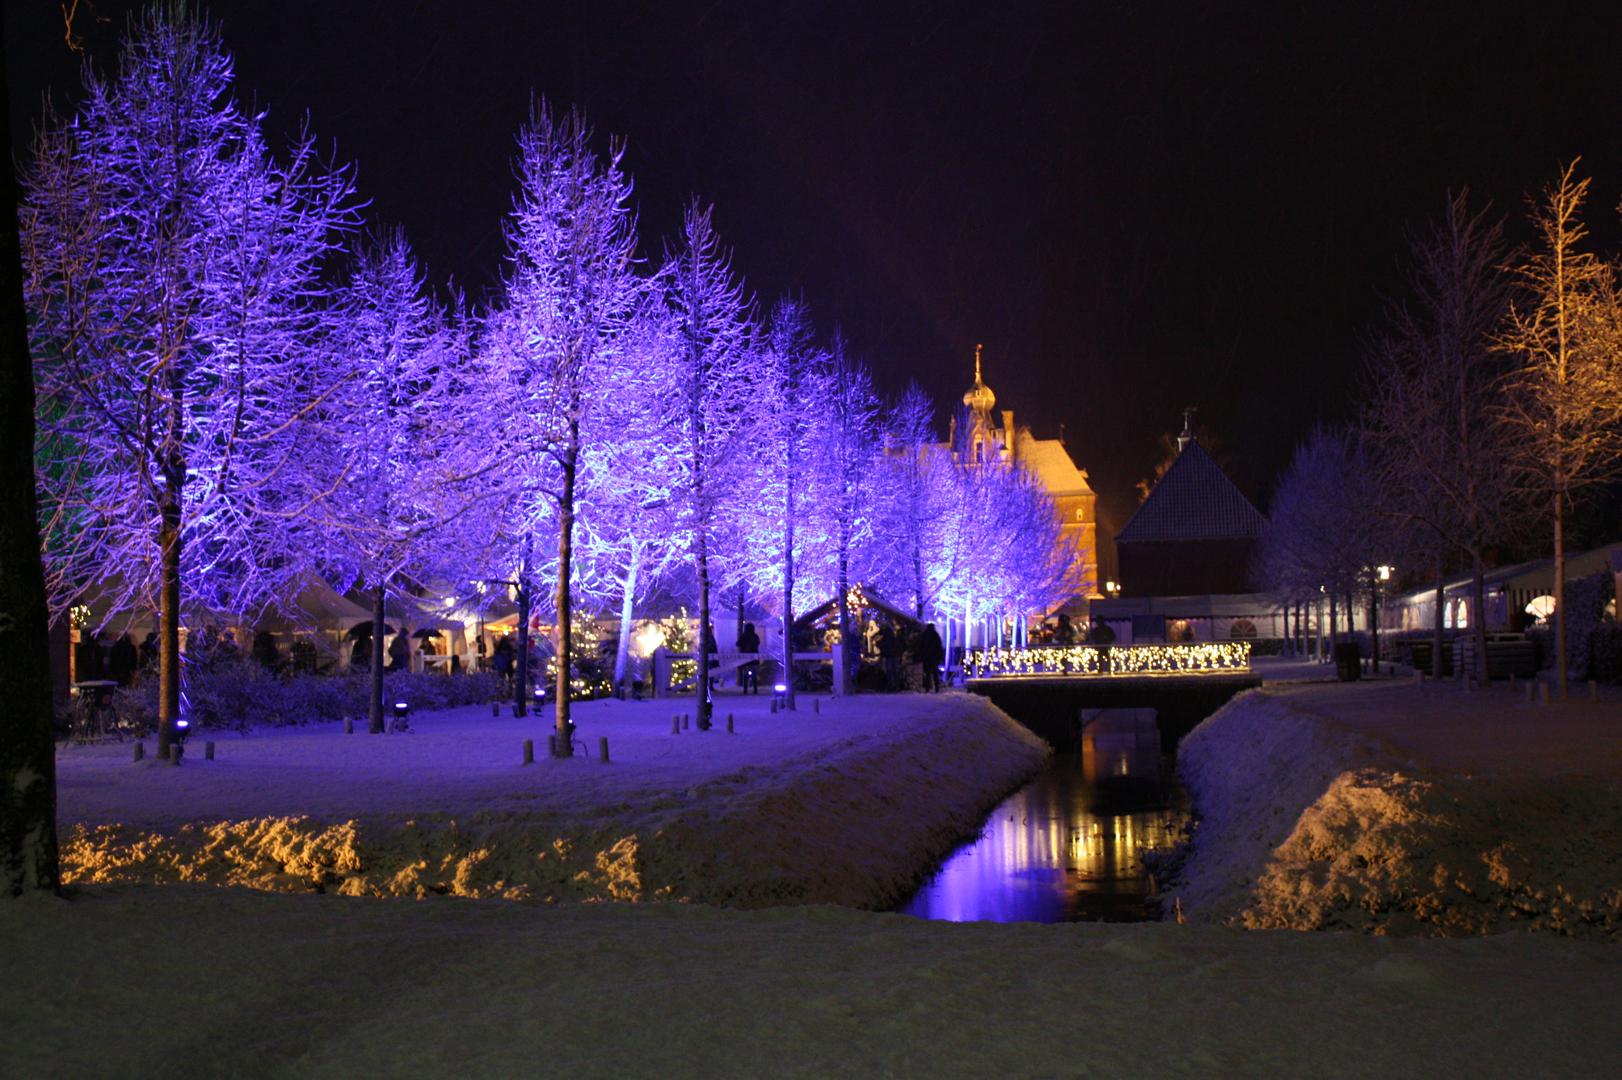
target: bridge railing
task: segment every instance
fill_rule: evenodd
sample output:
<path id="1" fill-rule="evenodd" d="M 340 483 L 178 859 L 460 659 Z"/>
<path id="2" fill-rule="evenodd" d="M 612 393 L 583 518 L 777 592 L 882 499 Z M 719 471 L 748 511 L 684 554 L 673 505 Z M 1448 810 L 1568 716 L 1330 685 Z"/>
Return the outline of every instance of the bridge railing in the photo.
<path id="1" fill-rule="evenodd" d="M 1091 677 L 1198 674 L 1249 671 L 1251 645 L 1247 642 L 1232 641 L 1157 645 L 1084 645 L 970 649 L 964 658 L 966 678 Z"/>

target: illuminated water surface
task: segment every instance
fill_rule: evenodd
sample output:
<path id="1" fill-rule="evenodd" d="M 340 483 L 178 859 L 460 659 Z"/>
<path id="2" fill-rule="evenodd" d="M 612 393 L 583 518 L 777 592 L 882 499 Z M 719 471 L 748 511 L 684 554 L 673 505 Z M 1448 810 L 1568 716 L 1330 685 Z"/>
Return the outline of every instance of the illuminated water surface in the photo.
<path id="1" fill-rule="evenodd" d="M 1055 922 L 1091 920 L 1132 921 L 1158 917 L 1147 897 L 1151 889 L 1141 857 L 1145 851 L 1168 848 L 1179 838 L 1189 815 L 1181 792 L 1173 782 L 1152 721 L 1124 713 L 1094 722 L 1083 739 L 1082 752 L 1058 755 L 1048 769 L 999 805 L 988 817 L 980 838 L 953 853 L 923 888 L 895 910 L 919 917 L 952 921 Z"/>

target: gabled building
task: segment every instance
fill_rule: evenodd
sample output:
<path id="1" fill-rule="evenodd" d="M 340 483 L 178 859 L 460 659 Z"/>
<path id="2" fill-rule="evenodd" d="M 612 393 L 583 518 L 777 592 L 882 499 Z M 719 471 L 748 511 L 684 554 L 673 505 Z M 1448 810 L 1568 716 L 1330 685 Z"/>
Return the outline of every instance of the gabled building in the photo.
<path id="1" fill-rule="evenodd" d="M 1194 438 L 1185 413 L 1185 427 L 1178 439 L 1179 454 L 1116 538 L 1120 593 L 1124 597 L 1242 594 L 1254 589 L 1251 570 L 1265 519 Z"/>
<path id="2" fill-rule="evenodd" d="M 976 345 L 973 386 L 963 395 L 962 405 L 951 418 L 948 443 L 955 463 L 967 467 L 1022 466 L 1032 474 L 1051 498 L 1059 516 L 1064 537 L 1073 542 L 1078 553 L 1071 570 L 1072 599 L 1063 608 L 1073 614 L 1085 614 L 1087 601 L 1099 595 L 1096 504 L 1096 495 L 1089 483 L 1087 473 L 1075 464 L 1062 439 L 1036 439 L 1028 426 L 1016 426 L 1013 409 L 996 410 L 997 397 L 982 379 L 982 346 Z"/>
<path id="3" fill-rule="evenodd" d="M 1115 540 L 1120 581 L 1114 595 L 1091 606 L 1094 633 L 1119 643 L 1244 640 L 1280 637 L 1284 631 L 1282 612 L 1268 594 L 1254 592 L 1251 571 L 1265 519 L 1194 438 L 1187 413 L 1177 456 Z"/>

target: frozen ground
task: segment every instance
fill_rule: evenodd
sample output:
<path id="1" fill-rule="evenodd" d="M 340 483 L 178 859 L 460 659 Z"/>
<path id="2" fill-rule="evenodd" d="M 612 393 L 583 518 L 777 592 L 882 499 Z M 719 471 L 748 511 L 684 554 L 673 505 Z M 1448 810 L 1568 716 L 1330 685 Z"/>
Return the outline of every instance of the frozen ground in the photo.
<path id="1" fill-rule="evenodd" d="M 1181 880 L 1170 885 L 1190 918 L 1260 928 L 1353 929 L 1368 933 L 1468 935 L 1527 929 L 1614 940 L 1622 933 L 1622 698 L 1611 688 L 1597 704 L 1584 700 L 1547 706 L 1525 703 L 1522 686 L 1470 691 L 1453 682 L 1420 684 L 1406 679 L 1352 684 L 1275 684 L 1238 698 L 1183 740 L 1178 763 L 1202 821 Z"/>
<path id="2" fill-rule="evenodd" d="M 578 736 L 590 752 L 564 761 L 546 757 L 547 718 L 492 718 L 487 707 L 414 716 L 410 736 L 345 735 L 337 725 L 217 736 L 217 759 L 206 762 L 194 736 L 184 766 L 130 761 L 130 746 L 114 745 L 63 751 L 57 765 L 66 877 L 80 883 L 197 881 L 278 890 L 417 897 L 437 893 L 522 899 L 685 899 L 740 906 L 817 902 L 886 908 L 907 892 L 930 866 L 978 828 L 985 812 L 1042 763 L 1046 746 L 977 696 L 956 694 L 802 699 L 800 711 L 771 714 L 768 696 L 720 697 L 715 731 L 672 734 L 672 716 L 692 710 L 692 701 L 594 702 L 577 707 Z M 523 739 L 538 743 L 536 764 L 520 765 Z M 610 763 L 597 760 L 598 739 L 609 739 Z"/>
<path id="3" fill-rule="evenodd" d="M 1014 780 L 1042 751 L 977 698 L 864 698 L 776 719 L 758 702 L 723 701 L 721 733 L 669 735 L 670 703 L 593 706 L 579 718 L 589 746 L 606 733 L 615 759 L 517 764 L 521 738 L 545 736 L 541 725 L 468 712 L 413 719 L 421 735 L 383 738 L 324 731 L 220 739 L 220 759 L 173 768 L 128 765 L 126 746 L 63 755 L 63 821 L 89 823 L 68 863 L 82 882 L 68 897 L 0 903 L 0 1076 L 255 1075 L 907 1076 L 1613 1076 L 1622 1048 L 1614 1013 L 1622 981 L 1614 911 L 1594 922 L 1494 883 L 1481 854 L 1509 844 L 1534 856 L 1511 867 L 1510 886 L 1564 875 L 1584 888 L 1615 877 L 1615 708 L 1582 704 L 1517 713 L 1513 695 L 1378 684 L 1286 687 L 1245 695 L 1189 737 L 1182 752 L 1207 815 L 1182 907 L 1195 924 L 954 925 L 826 906 L 769 906 L 831 896 L 876 897 L 908 875 L 901 868 L 972 813 L 948 803 Z M 770 909 L 729 910 L 703 903 L 510 903 L 495 896 L 590 899 L 676 897 Z M 1416 866 L 1442 904 L 1429 912 L 1410 903 L 1401 876 Z M 1364 931 L 1314 934 L 1244 930 L 1245 926 L 1311 926 Z M 1461 872 L 1437 886 L 1434 867 L 1455 862 Z M 1536 926 L 1558 933 L 1494 933 Z"/>
<path id="4" fill-rule="evenodd" d="M 818 906 L 739 912 L 694 905 L 527 905 L 488 900 L 378 900 L 177 887 L 90 887 L 70 901 L 41 898 L 1 905 L 0 1074 L 9 1078 L 114 1076 L 1047 1077 L 1202 1077 L 1611 1076 L 1622 1049 L 1614 1006 L 1622 992 L 1622 949 L 1542 935 L 1510 934 L 1464 941 L 1264 932 L 1162 924 L 951 924 Z"/>

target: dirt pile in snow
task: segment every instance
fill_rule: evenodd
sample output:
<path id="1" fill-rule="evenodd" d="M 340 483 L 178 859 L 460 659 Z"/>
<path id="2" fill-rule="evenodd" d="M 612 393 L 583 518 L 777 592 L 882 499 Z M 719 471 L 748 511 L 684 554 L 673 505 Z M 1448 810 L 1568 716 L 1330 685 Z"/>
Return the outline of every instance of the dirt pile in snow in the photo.
<path id="1" fill-rule="evenodd" d="M 1183 742 L 1179 764 L 1200 818 L 1190 854 L 1167 891 L 1190 919 L 1256 928 L 1349 929 L 1375 934 L 1478 935 L 1523 928 L 1611 940 L 1622 934 L 1622 791 L 1616 781 L 1581 775 L 1535 777 L 1424 770 L 1385 743 L 1313 712 L 1300 702 L 1252 691 L 1214 715 Z"/>
<path id="2" fill-rule="evenodd" d="M 64 876 L 77 883 L 198 882 L 272 890 L 419 897 L 436 894 L 528 900 L 692 900 L 747 908 L 818 902 L 880 909 L 898 900 L 936 861 L 977 829 L 986 811 L 1040 765 L 1048 750 L 1040 741 L 978 697 L 951 694 L 915 710 L 908 721 L 829 743 L 778 762 L 697 778 L 690 786 L 638 792 L 632 800 L 582 813 L 547 805 L 534 810 L 488 809 L 455 816 L 442 813 L 336 821 L 298 815 L 190 823 L 168 830 L 104 824 L 74 826 L 63 845 Z"/>

